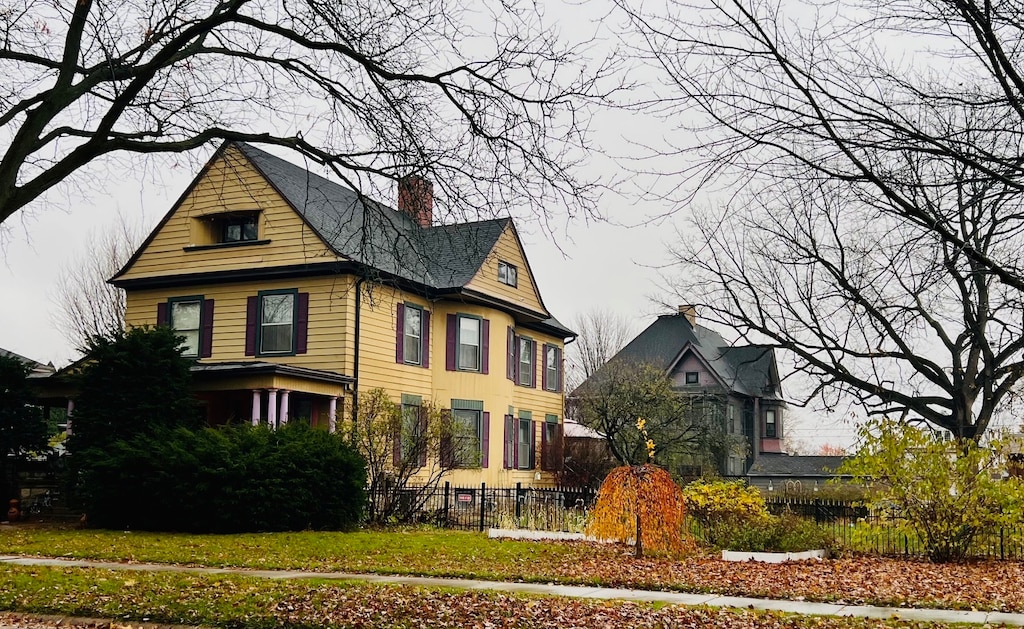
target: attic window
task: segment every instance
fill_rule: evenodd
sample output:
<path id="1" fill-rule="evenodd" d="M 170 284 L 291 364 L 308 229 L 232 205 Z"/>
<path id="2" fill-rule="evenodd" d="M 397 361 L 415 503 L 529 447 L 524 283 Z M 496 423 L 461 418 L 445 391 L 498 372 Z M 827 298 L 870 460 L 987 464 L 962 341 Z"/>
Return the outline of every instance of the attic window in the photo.
<path id="1" fill-rule="evenodd" d="M 512 287 L 517 287 L 517 267 L 508 263 L 503 261 L 498 261 L 498 281 Z"/>
<path id="2" fill-rule="evenodd" d="M 256 241 L 258 238 L 258 213 L 248 213 L 240 215 L 236 214 L 226 216 L 217 220 L 220 226 L 220 242 L 227 243 Z"/>
<path id="3" fill-rule="evenodd" d="M 685 384 L 699 384 L 699 373 L 695 371 L 689 371 L 685 373 L 685 381 L 684 379 Z"/>

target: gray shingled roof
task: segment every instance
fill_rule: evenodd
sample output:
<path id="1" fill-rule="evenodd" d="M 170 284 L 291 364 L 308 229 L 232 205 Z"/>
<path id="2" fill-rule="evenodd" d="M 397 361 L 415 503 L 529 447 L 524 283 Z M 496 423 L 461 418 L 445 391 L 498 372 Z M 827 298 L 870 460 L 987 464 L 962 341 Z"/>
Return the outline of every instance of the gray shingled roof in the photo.
<path id="1" fill-rule="evenodd" d="M 612 359 L 651 363 L 666 371 L 671 368 L 687 345 L 692 345 L 716 374 L 731 390 L 741 394 L 766 397 L 765 384 L 771 381 L 774 358 L 774 351 L 772 347 L 754 345 L 730 347 L 717 332 L 699 325 L 693 327 L 683 314 L 661 315 Z"/>
<path id="2" fill-rule="evenodd" d="M 0 348 L 0 356 L 16 359 L 28 366 L 31 370 L 38 372 L 54 372 L 54 367 L 50 364 L 43 364 L 11 351 Z"/>
<path id="3" fill-rule="evenodd" d="M 313 173 L 304 168 L 245 143 L 236 143 L 239 148 L 319 235 L 338 254 L 374 269 L 436 289 L 462 287 L 473 278 L 510 222 L 508 218 L 421 228 L 405 213 L 359 195 L 354 191 Z"/>
<path id="4" fill-rule="evenodd" d="M 833 476 L 835 471 L 847 457 L 843 456 L 791 456 L 783 454 L 767 453 L 759 456 L 757 461 L 752 464 L 747 473 L 748 476 Z"/>

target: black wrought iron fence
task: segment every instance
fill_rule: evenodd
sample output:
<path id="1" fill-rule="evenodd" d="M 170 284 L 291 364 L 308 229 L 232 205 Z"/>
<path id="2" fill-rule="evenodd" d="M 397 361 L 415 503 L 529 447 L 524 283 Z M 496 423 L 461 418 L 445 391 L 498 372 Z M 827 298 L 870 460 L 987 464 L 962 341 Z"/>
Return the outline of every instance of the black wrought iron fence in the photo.
<path id="1" fill-rule="evenodd" d="M 596 496 L 595 491 L 576 487 L 530 488 L 518 484 L 514 487 L 458 486 L 445 483 L 425 492 L 422 488 L 409 489 L 418 496 L 426 495 L 419 510 L 408 515 L 410 520 L 455 529 L 483 531 L 489 528 L 516 528 L 555 531 L 583 532 L 587 514 Z M 850 501 L 780 496 L 770 496 L 765 499 L 769 510 L 776 514 L 788 512 L 811 519 L 831 532 L 838 546 L 855 551 L 890 556 L 925 556 L 924 543 L 905 519 L 892 512 L 872 512 L 867 507 Z M 1024 523 L 1019 525 L 978 533 L 970 551 L 972 557 L 1024 561 Z M 380 498 L 371 495 L 371 508 Z"/>
<path id="2" fill-rule="evenodd" d="M 487 487 L 485 483 L 478 486 L 454 486 L 447 482 L 432 489 L 411 488 L 406 491 L 421 497 L 423 506 L 415 513 L 408 514 L 411 521 L 424 522 L 448 528 L 483 531 L 488 528 L 517 528 L 575 532 L 582 531 L 587 510 L 595 498 L 595 491 L 583 488 L 531 488 L 520 485 L 505 488 Z M 370 509 L 382 502 L 381 497 L 370 494 Z"/>

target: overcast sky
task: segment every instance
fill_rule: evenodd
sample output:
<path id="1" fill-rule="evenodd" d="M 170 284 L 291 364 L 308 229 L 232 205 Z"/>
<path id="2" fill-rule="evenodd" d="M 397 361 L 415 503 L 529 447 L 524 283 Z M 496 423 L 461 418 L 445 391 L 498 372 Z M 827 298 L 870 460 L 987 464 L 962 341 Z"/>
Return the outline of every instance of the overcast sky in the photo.
<path id="1" fill-rule="evenodd" d="M 0 347 L 39 361 L 62 366 L 77 356 L 75 349 L 64 339 L 54 324 L 56 306 L 55 285 L 62 268 L 87 255 L 88 234 L 113 229 L 122 215 L 151 229 L 170 208 L 215 148 L 211 146 L 191 159 L 152 157 L 131 167 L 113 159 L 92 165 L 90 175 L 81 179 L 89 188 L 64 187 L 6 223 L 2 229 L 2 261 L 0 285 L 4 290 L 0 308 Z M 672 311 L 658 304 L 675 304 L 679 299 L 663 288 L 662 269 L 671 261 L 670 248 L 678 229 L 685 229 L 686 208 L 671 208 L 654 201 L 638 202 L 635 198 L 606 193 L 599 209 L 611 222 L 569 222 L 556 226 L 556 234 L 546 234 L 540 227 L 521 220 L 516 222 L 544 302 L 555 317 L 570 325 L 576 315 L 601 308 L 630 318 L 637 333 L 659 314 Z M 636 149 L 636 143 L 650 143 L 664 132 L 664 122 L 621 111 L 597 120 L 594 149 L 602 158 L 594 161 L 595 175 L 608 179 L 616 167 L 606 156 L 622 156 Z M 792 412 L 787 421 L 788 434 L 801 441 L 849 444 L 851 431 L 841 418 L 821 417 Z M 645 223 L 647 217 L 660 215 L 675 209 L 671 219 Z M 578 6 L 566 13 L 569 35 Z M 274 150 L 284 158 L 301 163 L 298 157 Z M 594 28 L 587 25 L 579 37 L 589 36 Z M 395 199 L 380 199 L 394 206 Z"/>

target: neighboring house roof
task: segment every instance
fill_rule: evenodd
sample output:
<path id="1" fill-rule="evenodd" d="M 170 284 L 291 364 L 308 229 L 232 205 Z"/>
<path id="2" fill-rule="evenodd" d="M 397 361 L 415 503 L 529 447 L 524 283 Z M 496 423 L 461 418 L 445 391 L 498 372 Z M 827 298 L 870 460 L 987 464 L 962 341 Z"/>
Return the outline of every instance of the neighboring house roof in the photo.
<path id="1" fill-rule="evenodd" d="M 587 438 L 600 440 L 606 438 L 601 433 L 591 428 L 570 420 L 564 420 L 563 425 L 564 437 L 569 438 Z"/>
<path id="2" fill-rule="evenodd" d="M 770 453 L 762 453 L 747 471 L 747 476 L 782 477 L 832 477 L 840 464 L 848 458 L 844 456 L 792 456 L 784 454 Z"/>
<path id="3" fill-rule="evenodd" d="M 621 360 L 650 363 L 669 373 L 689 350 L 695 351 L 724 385 L 734 392 L 751 396 L 774 398 L 778 392 L 765 386 L 777 381 L 773 347 L 759 345 L 729 346 L 719 333 L 699 325 L 693 326 L 683 314 L 660 315 L 657 320 L 635 338 L 614 357 L 615 361 Z"/>
<path id="4" fill-rule="evenodd" d="M 27 365 L 31 370 L 33 374 L 46 374 L 53 373 L 55 370 L 52 364 L 43 364 L 20 355 L 14 352 L 0 348 L 0 356 L 11 358 L 14 358 Z"/>

